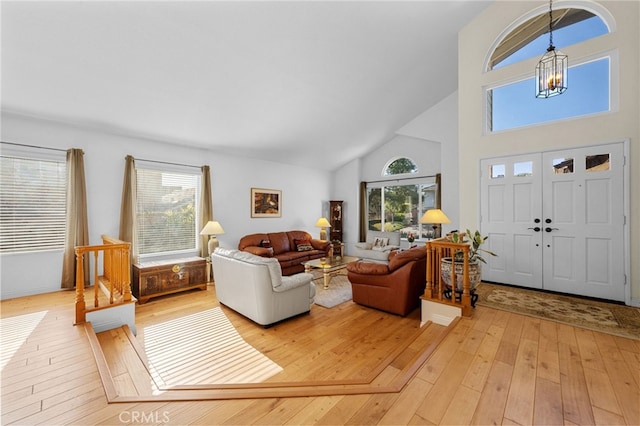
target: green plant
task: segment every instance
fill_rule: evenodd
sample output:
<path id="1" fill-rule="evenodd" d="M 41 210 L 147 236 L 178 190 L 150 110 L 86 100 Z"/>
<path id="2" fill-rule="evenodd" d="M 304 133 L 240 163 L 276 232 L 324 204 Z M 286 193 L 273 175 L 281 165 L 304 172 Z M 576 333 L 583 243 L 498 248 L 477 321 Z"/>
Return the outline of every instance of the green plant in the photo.
<path id="1" fill-rule="evenodd" d="M 457 232 L 452 232 L 452 241 L 455 243 L 464 243 L 469 242 L 465 239 L 465 235 L 470 238 L 469 262 L 479 261 L 486 264 L 487 263 L 480 253 L 481 252 L 493 256 L 498 256 L 494 253 L 479 247 L 488 239 L 488 236 L 482 236 L 477 229 L 473 235 L 469 229 L 467 229 L 465 234 L 461 234 Z M 463 261 L 463 252 L 457 251 L 454 257 L 454 261 Z"/>

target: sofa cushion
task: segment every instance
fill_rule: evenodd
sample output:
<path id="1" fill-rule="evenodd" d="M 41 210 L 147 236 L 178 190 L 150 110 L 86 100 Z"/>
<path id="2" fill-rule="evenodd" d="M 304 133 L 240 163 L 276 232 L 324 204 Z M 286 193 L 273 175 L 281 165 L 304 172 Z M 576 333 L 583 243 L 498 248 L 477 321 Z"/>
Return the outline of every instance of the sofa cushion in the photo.
<path id="1" fill-rule="evenodd" d="M 365 250 L 371 250 L 373 246 L 372 243 L 368 243 L 364 242 L 362 243 L 356 243 L 355 246 L 357 248 Z"/>
<path id="2" fill-rule="evenodd" d="M 267 257 L 273 257 L 274 253 L 273 248 L 269 247 L 269 248 L 264 247 L 248 246 L 242 251 L 248 252 L 254 254 L 258 256 Z"/>
<path id="3" fill-rule="evenodd" d="M 389 264 L 388 266 L 390 271 L 393 271 L 397 269 L 411 261 L 418 260 L 422 258 L 426 257 L 426 251 L 425 247 L 416 247 L 410 249 L 399 251 L 392 251 L 389 255 Z"/>
<path id="4" fill-rule="evenodd" d="M 274 254 L 279 254 L 291 251 L 292 250 L 287 233 L 285 232 L 277 232 L 268 234 L 272 246 L 274 250 Z"/>
<path id="5" fill-rule="evenodd" d="M 264 240 L 268 240 L 269 238 L 267 234 L 262 233 L 253 234 L 247 235 L 241 238 L 238 245 L 238 250 L 243 250 L 247 247 L 253 246 L 258 247 L 260 246 L 260 242 Z"/>
<path id="6" fill-rule="evenodd" d="M 385 275 L 389 273 L 390 269 L 386 264 L 382 264 L 365 262 L 352 262 L 347 265 L 347 271 L 355 273 L 369 275 Z"/>
<path id="7" fill-rule="evenodd" d="M 256 265 L 267 265 L 271 279 L 271 283 L 274 289 L 282 284 L 282 274 L 280 265 L 277 259 L 258 256 L 246 251 L 242 251 L 222 248 L 219 247 L 215 249 L 215 253 L 221 256 Z"/>

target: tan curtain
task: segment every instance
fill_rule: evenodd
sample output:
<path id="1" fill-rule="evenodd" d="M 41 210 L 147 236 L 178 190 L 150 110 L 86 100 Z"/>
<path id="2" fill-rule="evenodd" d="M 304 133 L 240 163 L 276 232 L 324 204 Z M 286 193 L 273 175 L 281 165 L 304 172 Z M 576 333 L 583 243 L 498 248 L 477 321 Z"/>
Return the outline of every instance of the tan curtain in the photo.
<path id="1" fill-rule="evenodd" d="M 135 161 L 133 157 L 129 155 L 125 157 L 125 169 L 123 183 L 120 218 L 119 237 L 120 240 L 131 243 L 131 247 L 130 252 L 132 265 L 137 263 L 138 257 L 137 230 L 136 223 L 137 183 L 135 165 Z"/>
<path id="2" fill-rule="evenodd" d="M 75 247 L 89 244 L 86 190 L 85 179 L 83 153 L 81 149 L 74 148 L 67 151 L 66 160 L 67 171 L 66 172 L 66 185 L 67 189 L 66 204 L 66 222 L 65 245 L 63 259 L 61 285 L 62 289 L 71 289 L 75 287 L 76 278 L 75 275 L 76 270 L 75 263 Z M 89 267 L 84 267 L 84 276 L 85 284 L 89 285 Z M 85 257 L 85 265 L 88 261 Z"/>
<path id="3" fill-rule="evenodd" d="M 360 209 L 359 228 L 359 241 L 363 243 L 366 239 L 367 227 L 367 191 L 367 186 L 365 181 L 360 183 L 359 205 Z"/>
<path id="4" fill-rule="evenodd" d="M 207 165 L 201 167 L 202 174 L 201 191 L 200 195 L 199 230 L 202 230 L 209 220 L 213 220 L 213 211 L 212 204 L 210 170 L 209 166 Z M 206 258 L 208 257 L 208 235 L 202 235 L 200 243 L 200 256 Z"/>

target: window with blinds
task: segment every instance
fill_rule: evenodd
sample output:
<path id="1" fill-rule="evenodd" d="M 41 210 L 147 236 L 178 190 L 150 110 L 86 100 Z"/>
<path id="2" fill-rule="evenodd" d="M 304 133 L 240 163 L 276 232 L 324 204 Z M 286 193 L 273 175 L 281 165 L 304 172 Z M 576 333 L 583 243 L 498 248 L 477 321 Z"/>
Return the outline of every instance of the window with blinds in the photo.
<path id="1" fill-rule="evenodd" d="M 0 253 L 32 252 L 38 251 L 64 249 L 66 201 L 66 162 L 65 153 L 60 153 L 55 159 L 27 158 L 7 154 L 4 149 L 0 161 Z"/>
<path id="2" fill-rule="evenodd" d="M 199 170 L 197 173 L 169 171 L 152 168 L 144 168 L 136 167 L 137 185 L 137 221 L 139 253 L 144 255 L 173 253 L 183 251 L 193 251 L 199 248 L 199 236 L 197 212 L 201 176 Z"/>

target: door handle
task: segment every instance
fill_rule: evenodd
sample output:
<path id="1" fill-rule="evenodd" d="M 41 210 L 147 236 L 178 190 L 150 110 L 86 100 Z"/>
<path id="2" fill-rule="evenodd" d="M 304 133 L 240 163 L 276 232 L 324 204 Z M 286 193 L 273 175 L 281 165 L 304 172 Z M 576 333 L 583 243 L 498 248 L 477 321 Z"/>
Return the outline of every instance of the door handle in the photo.
<path id="1" fill-rule="evenodd" d="M 558 230 L 558 228 L 554 228 L 548 227 L 544 229 L 546 230 L 544 231 L 548 232 L 552 232 L 554 230 Z"/>
<path id="2" fill-rule="evenodd" d="M 533 231 L 538 232 L 542 229 L 541 228 L 536 226 L 537 227 L 532 227 L 526 228 L 530 230 L 535 230 Z"/>

